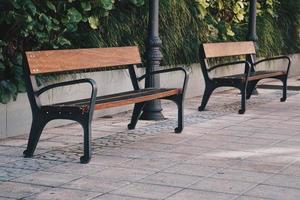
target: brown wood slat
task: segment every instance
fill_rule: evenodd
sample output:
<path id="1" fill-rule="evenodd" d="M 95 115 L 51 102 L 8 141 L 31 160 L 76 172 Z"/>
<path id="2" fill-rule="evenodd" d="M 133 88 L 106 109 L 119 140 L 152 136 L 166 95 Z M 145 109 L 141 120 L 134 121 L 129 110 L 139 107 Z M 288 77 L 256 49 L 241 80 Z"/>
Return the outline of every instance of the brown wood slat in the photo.
<path id="1" fill-rule="evenodd" d="M 120 100 L 111 102 L 109 101 L 105 103 L 100 103 L 95 105 L 95 110 L 97 110 L 115 107 L 122 106 L 130 104 L 143 102 L 161 98 L 170 96 L 175 95 L 180 93 L 180 89 L 168 89 L 170 90 L 161 91 L 157 91 L 157 93 L 149 94 L 148 95 L 142 94 L 141 96 L 137 97 Z"/>
<path id="2" fill-rule="evenodd" d="M 270 72 L 266 71 L 264 73 L 255 75 L 254 76 L 250 76 L 248 79 L 249 81 L 258 80 L 266 78 L 269 78 L 277 76 L 284 75 L 287 73 L 283 71 L 274 71 Z"/>
<path id="3" fill-rule="evenodd" d="M 93 69 L 105 67 L 112 67 L 119 66 L 136 64 L 140 64 L 141 60 L 138 47 L 136 46 L 129 47 L 102 48 L 83 49 L 61 50 L 35 51 L 26 52 L 27 59 L 31 74 L 38 74 L 58 72 L 74 71 L 78 70 L 89 69 Z"/>
<path id="4" fill-rule="evenodd" d="M 130 91 L 116 94 L 103 96 L 101 97 L 97 97 L 95 108 L 97 110 L 115 107 L 136 103 L 153 100 L 156 99 L 170 96 L 175 95 L 181 93 L 181 89 L 141 89 L 143 90 L 135 91 Z M 67 105 L 72 106 L 70 105 L 81 107 L 89 104 L 89 99 L 83 99 L 85 100 L 73 101 L 60 104 L 56 104 L 56 106 L 65 106 Z"/>
<path id="5" fill-rule="evenodd" d="M 202 46 L 205 58 L 222 57 L 229 56 L 233 56 L 249 54 L 255 54 L 255 50 L 254 43 L 251 41 L 245 41 L 243 42 L 234 42 L 214 43 L 208 43 L 202 44 Z"/>
<path id="6" fill-rule="evenodd" d="M 283 71 L 258 71 L 256 72 L 251 74 L 248 79 L 249 81 L 258 80 L 266 78 L 271 78 L 277 76 L 284 75 L 287 73 Z M 244 79 L 244 74 L 238 74 L 236 75 L 227 76 L 223 77 L 217 78 L 215 79 Z"/>

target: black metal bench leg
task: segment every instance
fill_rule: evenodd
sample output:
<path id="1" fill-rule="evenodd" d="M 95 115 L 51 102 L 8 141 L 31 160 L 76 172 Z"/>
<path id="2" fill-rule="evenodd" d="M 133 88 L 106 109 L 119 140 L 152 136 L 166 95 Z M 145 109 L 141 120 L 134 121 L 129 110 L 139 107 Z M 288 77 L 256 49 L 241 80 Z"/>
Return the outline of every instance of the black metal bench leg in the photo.
<path id="1" fill-rule="evenodd" d="M 142 111 L 145 105 L 144 101 L 143 103 L 138 103 L 134 105 L 133 113 L 132 116 L 130 124 L 128 124 L 128 129 L 130 130 L 135 129 L 137 122 L 140 117 Z"/>
<path id="2" fill-rule="evenodd" d="M 88 122 L 84 122 L 82 125 L 82 126 L 84 130 L 84 154 L 81 158 L 80 156 L 80 162 L 83 164 L 85 164 L 89 162 L 91 158 L 92 151 L 91 150 L 91 123 L 89 119 Z"/>
<path id="3" fill-rule="evenodd" d="M 24 157 L 27 158 L 33 157 L 34 152 L 36 148 L 38 142 L 40 138 L 42 132 L 46 124 L 46 122 L 39 120 L 41 119 L 36 119 L 34 118 L 32 122 L 30 133 L 28 141 L 27 148 L 23 153 Z"/>
<path id="4" fill-rule="evenodd" d="M 247 88 L 246 90 L 247 86 L 245 86 L 241 88 L 241 109 L 239 110 L 239 114 L 244 114 L 246 110 L 246 96 Z"/>
<path id="5" fill-rule="evenodd" d="M 178 109 L 178 127 L 175 128 L 175 133 L 181 133 L 183 129 L 183 122 L 184 112 L 183 97 L 177 97 L 179 99 L 176 102 Z"/>
<path id="6" fill-rule="evenodd" d="M 252 82 L 248 82 L 247 91 L 246 99 L 250 99 L 255 88 L 258 82 L 259 81 L 250 81 Z"/>
<path id="7" fill-rule="evenodd" d="M 206 86 L 203 97 L 202 98 L 201 106 L 197 109 L 200 111 L 204 111 L 205 108 L 212 93 L 214 89 L 215 88 Z"/>
<path id="8" fill-rule="evenodd" d="M 282 79 L 283 85 L 283 95 L 281 99 L 280 100 L 281 102 L 285 102 L 287 98 L 287 77 L 285 77 Z"/>

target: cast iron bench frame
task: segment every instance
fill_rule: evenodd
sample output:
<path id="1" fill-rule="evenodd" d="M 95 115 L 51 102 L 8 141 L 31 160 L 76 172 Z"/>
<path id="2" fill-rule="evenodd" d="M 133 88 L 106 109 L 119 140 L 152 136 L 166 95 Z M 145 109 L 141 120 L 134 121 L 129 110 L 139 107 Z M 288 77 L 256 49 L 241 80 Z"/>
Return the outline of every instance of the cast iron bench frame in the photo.
<path id="1" fill-rule="evenodd" d="M 278 79 L 282 81 L 283 85 L 283 95 L 280 102 L 286 101 L 287 95 L 287 80 L 291 63 L 290 57 L 286 56 L 280 56 L 276 57 L 268 58 L 254 62 L 254 57 L 256 54 L 254 42 L 250 41 L 244 41 L 242 42 L 234 42 L 212 43 L 206 43 L 201 45 L 199 53 L 200 57 L 200 61 L 202 72 L 205 82 L 205 90 L 202 99 L 201 106 L 197 109 L 200 111 L 204 110 L 211 95 L 214 90 L 219 87 L 233 87 L 239 89 L 241 93 L 241 109 L 239 110 L 239 114 L 244 114 L 246 109 L 246 99 L 250 99 L 253 91 L 259 81 L 263 79 L 270 78 Z M 243 74 L 238 74 L 214 78 L 211 78 L 208 73 L 221 67 L 232 65 L 237 65 L 239 64 L 245 64 L 245 70 Z M 286 70 L 278 71 L 257 71 L 255 67 L 263 62 L 274 60 L 278 60 L 279 59 L 284 59 L 288 60 L 288 64 Z M 245 55 L 248 60 L 242 60 L 226 63 L 220 64 L 210 67 L 208 63 L 208 59 L 232 56 L 240 56 Z"/>
<path id="2" fill-rule="evenodd" d="M 24 152 L 24 157 L 33 157 L 33 155 L 42 132 L 46 124 L 50 121 L 57 119 L 67 119 L 75 121 L 82 125 L 84 132 L 84 154 L 80 159 L 81 163 L 88 163 L 91 158 L 91 124 L 94 110 L 104 109 L 132 104 L 134 105 L 131 121 L 128 125 L 128 129 L 134 129 L 141 114 L 142 109 L 148 101 L 159 99 L 164 99 L 174 101 L 178 108 L 178 127 L 174 129 L 177 134 L 183 131 L 183 110 L 184 98 L 188 80 L 188 73 L 184 68 L 180 67 L 154 71 L 139 77 L 137 77 L 135 70 L 136 65 L 141 64 L 141 60 L 138 47 L 133 46 L 131 47 L 99 48 L 89 49 L 56 50 L 42 51 L 35 51 L 26 52 L 24 56 L 24 74 L 26 83 L 27 91 L 33 118 L 27 148 Z M 92 70 L 102 68 L 109 69 L 119 69 L 121 66 L 128 69 L 133 88 L 132 91 L 97 97 L 97 88 L 96 83 L 93 79 L 87 78 L 56 83 L 42 87 L 38 87 L 36 79 L 36 75 L 52 73 L 68 72 L 72 71 L 74 73 L 81 72 L 84 70 Z M 91 98 L 49 105 L 41 105 L 40 95 L 51 89 L 64 86 L 78 84 L 82 84 L 87 82 L 91 87 Z M 138 83 L 147 77 L 162 73 L 169 73 L 176 71 L 180 71 L 184 73 L 183 88 L 151 88 L 141 89 Z"/>

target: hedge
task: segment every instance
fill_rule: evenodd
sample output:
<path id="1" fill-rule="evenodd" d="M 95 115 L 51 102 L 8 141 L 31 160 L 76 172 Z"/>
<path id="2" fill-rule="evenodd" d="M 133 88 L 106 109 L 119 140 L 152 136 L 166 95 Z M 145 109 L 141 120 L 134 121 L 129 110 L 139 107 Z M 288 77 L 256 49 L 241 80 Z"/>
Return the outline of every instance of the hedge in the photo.
<path id="1" fill-rule="evenodd" d="M 18 93 L 26 91 L 22 75 L 22 53 L 26 50 L 34 50 L 116 46 L 133 45 L 139 45 L 143 56 L 145 55 L 145 45 L 147 37 L 148 5 L 148 0 L 44 0 L 1 0 L 0 5 L 0 103 L 7 103 L 12 99 L 16 99 Z M 197 50 L 200 43 L 210 41 L 237 41 L 246 39 L 248 19 L 249 1 L 245 0 L 160 0 L 160 33 L 163 44 L 162 51 L 164 56 L 163 65 L 187 64 L 197 62 Z M 300 1 L 286 0 L 258 0 L 258 37 L 259 55 L 266 56 L 299 52 L 300 47 L 299 26 Z"/>

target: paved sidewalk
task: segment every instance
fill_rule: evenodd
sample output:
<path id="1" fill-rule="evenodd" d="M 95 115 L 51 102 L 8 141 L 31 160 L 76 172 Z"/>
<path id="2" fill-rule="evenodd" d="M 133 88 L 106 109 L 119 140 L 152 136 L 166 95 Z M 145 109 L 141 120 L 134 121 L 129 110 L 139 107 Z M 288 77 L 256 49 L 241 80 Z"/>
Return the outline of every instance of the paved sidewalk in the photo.
<path id="1" fill-rule="evenodd" d="M 281 91 L 261 89 L 258 96 L 254 96 L 247 103 L 247 112 L 243 115 L 237 114 L 240 104 L 240 97 L 237 90 L 213 94 L 205 112 L 197 112 L 200 98 L 187 99 L 185 109 L 185 128 L 182 134 L 173 133 L 176 123 L 176 108 L 174 104 L 166 102 L 163 105 L 166 120 L 157 122 L 139 121 L 136 130 L 129 132 L 126 128 L 130 117 L 130 113 L 119 114 L 112 117 L 100 118 L 93 121 L 93 158 L 88 165 L 79 164 L 79 158 L 82 153 L 82 128 L 76 124 L 62 127 L 47 129 L 42 134 L 34 159 L 22 159 L 22 153 L 26 146 L 28 136 L 20 136 L 0 142 L 0 200 L 12 199 L 41 200 L 78 200 L 90 199 L 99 200 L 150 200 L 154 199 L 183 200 L 300 200 L 300 91 L 288 91 L 289 96 L 286 103 L 280 103 Z M 291 79 L 290 83 L 296 85 L 300 83 L 297 79 Z"/>

